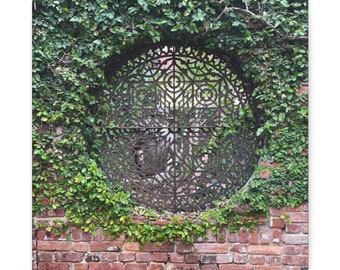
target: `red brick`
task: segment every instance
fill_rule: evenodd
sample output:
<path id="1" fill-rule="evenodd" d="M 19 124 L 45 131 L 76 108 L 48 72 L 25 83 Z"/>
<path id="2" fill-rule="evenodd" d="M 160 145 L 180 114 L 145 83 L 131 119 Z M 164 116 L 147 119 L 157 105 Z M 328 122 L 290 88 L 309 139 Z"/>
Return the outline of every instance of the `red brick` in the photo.
<path id="1" fill-rule="evenodd" d="M 287 212 L 302 212 L 303 210 L 303 205 L 299 206 L 298 206 L 294 208 L 288 207 L 287 208 Z"/>
<path id="2" fill-rule="evenodd" d="M 194 251 L 198 253 L 227 253 L 228 249 L 228 247 L 227 243 L 194 243 Z"/>
<path id="3" fill-rule="evenodd" d="M 290 212 L 289 215 L 290 219 L 292 223 L 307 223 L 308 221 L 308 212 Z"/>
<path id="4" fill-rule="evenodd" d="M 37 240 L 45 240 L 46 238 L 46 234 L 48 233 L 44 230 L 38 230 L 37 235 Z"/>
<path id="5" fill-rule="evenodd" d="M 238 233 L 229 233 L 228 238 L 228 242 L 233 243 L 239 242 L 239 240 Z"/>
<path id="6" fill-rule="evenodd" d="M 119 262 L 115 262 L 113 263 L 102 263 L 101 266 L 101 270 L 104 270 L 103 266 L 104 267 L 108 267 L 104 269 L 117 270 L 123 270 L 123 268 L 124 264 Z"/>
<path id="7" fill-rule="evenodd" d="M 308 229 L 308 223 L 304 224 L 303 225 L 303 232 L 304 234 L 308 234 L 309 230 Z"/>
<path id="8" fill-rule="evenodd" d="M 301 246 L 300 248 L 300 246 L 292 245 L 288 245 L 290 246 L 285 246 L 284 249 L 284 253 L 288 255 L 296 255 L 300 253 Z"/>
<path id="9" fill-rule="evenodd" d="M 102 252 L 100 253 L 101 257 L 101 261 L 104 262 L 113 262 L 118 260 L 118 253 L 106 252 Z"/>
<path id="10" fill-rule="evenodd" d="M 163 264 L 157 263 L 151 263 L 150 266 L 150 270 L 165 270 L 166 268 L 167 267 Z"/>
<path id="11" fill-rule="evenodd" d="M 38 261 L 51 262 L 53 261 L 54 255 L 53 257 L 53 252 L 47 252 L 39 251 L 38 253 L 37 251 L 38 257 Z"/>
<path id="12" fill-rule="evenodd" d="M 56 253 L 56 259 L 57 261 L 68 262 L 78 262 L 82 261 L 84 255 L 82 254 L 84 253 L 72 252 L 63 252 L 61 253 Z"/>
<path id="13" fill-rule="evenodd" d="M 270 228 L 266 227 L 262 227 L 259 232 L 261 241 L 261 244 L 267 244 L 271 243 L 271 232 Z"/>
<path id="14" fill-rule="evenodd" d="M 63 251 L 67 251 L 71 249 L 71 242 L 61 241 L 38 241 L 37 249 L 40 250 L 50 250 Z"/>
<path id="15" fill-rule="evenodd" d="M 200 259 L 199 255 L 195 254 L 186 254 L 185 257 L 185 263 L 198 263 Z"/>
<path id="16" fill-rule="evenodd" d="M 295 256 L 286 255 L 282 257 L 282 263 L 285 264 L 290 265 L 303 266 L 307 266 L 308 264 L 308 256 L 303 255 Z"/>
<path id="17" fill-rule="evenodd" d="M 308 245 L 304 245 L 306 246 L 302 246 L 301 250 L 301 254 L 304 255 L 308 255 L 308 251 L 309 247 Z"/>
<path id="18" fill-rule="evenodd" d="M 154 252 L 156 253 L 153 253 L 152 257 L 152 261 L 157 262 L 168 262 L 168 254 L 166 253 Z"/>
<path id="19" fill-rule="evenodd" d="M 278 255 L 282 254 L 283 250 L 283 247 L 277 246 L 258 245 L 257 245 L 250 245 L 248 248 L 249 255 L 250 254 L 267 255 Z"/>
<path id="20" fill-rule="evenodd" d="M 286 208 L 285 207 L 281 208 L 279 208 L 271 207 L 270 210 L 270 215 L 273 216 L 279 217 L 285 213 L 286 212 Z"/>
<path id="21" fill-rule="evenodd" d="M 136 256 L 136 261 L 139 262 L 147 262 L 151 261 L 151 253 L 147 252 L 140 252 L 142 253 L 137 253 Z"/>
<path id="22" fill-rule="evenodd" d="M 92 234 L 87 232 L 82 231 L 81 234 L 81 240 L 86 241 L 91 241 L 92 239 Z"/>
<path id="23" fill-rule="evenodd" d="M 255 270 L 281 270 L 281 267 L 279 266 L 255 266 Z"/>
<path id="24" fill-rule="evenodd" d="M 186 253 L 191 253 L 193 250 L 193 245 L 191 244 L 177 243 L 176 246 L 176 252 L 181 254 Z"/>
<path id="25" fill-rule="evenodd" d="M 38 270 L 69 270 L 70 268 L 70 263 L 62 262 L 40 262 L 42 263 L 38 263 Z"/>
<path id="26" fill-rule="evenodd" d="M 91 242 L 90 245 L 90 249 L 92 252 L 107 251 L 117 252 L 121 251 L 122 243 L 114 242 Z"/>
<path id="27" fill-rule="evenodd" d="M 270 227 L 275 228 L 284 228 L 285 226 L 285 221 L 277 217 L 272 217 L 270 220 Z"/>
<path id="28" fill-rule="evenodd" d="M 203 270 L 217 270 L 219 269 L 217 265 L 215 264 L 209 264 L 205 265 L 202 265 L 200 269 Z"/>
<path id="29" fill-rule="evenodd" d="M 254 270 L 254 266 L 250 265 L 246 265 L 230 264 L 220 264 L 219 267 L 220 270 Z"/>
<path id="30" fill-rule="evenodd" d="M 71 240 L 76 241 L 80 241 L 82 237 L 82 231 L 81 229 L 72 227 L 71 230 Z"/>
<path id="31" fill-rule="evenodd" d="M 216 258 L 216 262 L 219 264 L 231 263 L 233 260 L 233 255 L 231 254 L 217 254 Z"/>
<path id="32" fill-rule="evenodd" d="M 131 242 L 127 242 L 123 244 L 123 250 L 126 251 L 140 251 L 140 244 L 138 242 L 134 242 L 130 243 Z"/>
<path id="33" fill-rule="evenodd" d="M 270 265 L 281 265 L 281 257 L 279 256 L 268 256 L 266 260 L 266 263 Z"/>
<path id="34" fill-rule="evenodd" d="M 248 241 L 249 235 L 249 231 L 247 230 L 240 230 L 239 233 L 239 242 L 243 243 L 247 243 Z"/>
<path id="35" fill-rule="evenodd" d="M 169 270 L 199 270 L 200 268 L 198 264 L 175 264 L 172 263 L 168 264 L 166 269 Z"/>
<path id="36" fill-rule="evenodd" d="M 86 263 L 73 263 L 75 264 L 71 264 L 73 265 L 73 269 L 76 270 L 88 270 L 88 264 Z"/>
<path id="37" fill-rule="evenodd" d="M 211 229 L 208 229 L 207 232 L 205 240 L 207 242 L 216 242 L 216 235 L 214 236 Z"/>
<path id="38" fill-rule="evenodd" d="M 234 254 L 234 261 L 232 262 L 239 264 L 244 264 L 248 263 L 249 257 L 247 254 Z"/>
<path id="39" fill-rule="evenodd" d="M 281 242 L 282 234 L 282 230 L 280 229 L 273 229 L 272 234 L 272 241 L 273 243 L 277 243 Z"/>
<path id="40" fill-rule="evenodd" d="M 301 232 L 303 227 L 302 224 L 294 223 L 290 224 L 287 224 L 285 230 L 285 232 L 290 233 L 299 233 Z"/>
<path id="41" fill-rule="evenodd" d="M 118 260 L 122 262 L 130 262 L 135 260 L 135 253 L 120 253 L 118 257 Z"/>
<path id="42" fill-rule="evenodd" d="M 232 244 L 231 249 L 230 247 L 230 252 L 245 253 L 247 253 L 248 247 L 247 249 L 248 245 L 244 244 Z"/>
<path id="43" fill-rule="evenodd" d="M 97 229 L 95 233 L 96 236 L 93 237 L 93 241 L 103 241 L 103 230 L 101 229 Z"/>
<path id="44" fill-rule="evenodd" d="M 260 236 L 258 231 L 257 229 L 252 232 L 250 232 L 249 241 L 249 243 L 255 244 L 259 243 L 259 238 Z"/>
<path id="45" fill-rule="evenodd" d="M 100 265 L 101 266 L 99 262 L 90 262 L 89 265 L 89 270 L 101 270 L 100 267 L 101 269 Z"/>
<path id="46" fill-rule="evenodd" d="M 87 242 L 76 242 L 74 243 L 73 244 L 72 249 L 73 251 L 77 251 L 88 252 L 89 250 L 89 243 Z"/>
<path id="47" fill-rule="evenodd" d="M 99 254 L 91 253 L 87 253 L 85 257 L 85 261 L 88 262 L 99 262 L 100 260 Z"/>
<path id="48" fill-rule="evenodd" d="M 169 253 L 169 256 L 170 262 L 179 263 L 185 262 L 184 261 L 184 255 L 183 255 L 176 253 Z"/>
<path id="49" fill-rule="evenodd" d="M 289 244 L 297 245 L 304 244 L 308 244 L 308 235 L 306 234 L 284 234 L 282 240 L 283 242 Z"/>
<path id="50" fill-rule="evenodd" d="M 252 255 L 249 260 L 250 264 L 258 265 L 262 265 L 265 264 L 265 256 L 259 255 Z"/>
<path id="51" fill-rule="evenodd" d="M 156 244 L 158 243 L 146 243 L 143 247 L 142 251 L 143 250 L 144 251 L 155 252 L 153 251 L 160 252 L 173 252 L 174 250 L 174 244 L 170 243 L 164 243 L 160 246 Z"/>
<path id="52" fill-rule="evenodd" d="M 216 262 L 216 255 L 201 255 L 200 260 L 201 263 L 204 264 L 215 264 Z"/>
<path id="53" fill-rule="evenodd" d="M 147 264 L 145 263 L 129 263 L 125 265 L 124 269 L 127 270 L 147 270 Z"/>

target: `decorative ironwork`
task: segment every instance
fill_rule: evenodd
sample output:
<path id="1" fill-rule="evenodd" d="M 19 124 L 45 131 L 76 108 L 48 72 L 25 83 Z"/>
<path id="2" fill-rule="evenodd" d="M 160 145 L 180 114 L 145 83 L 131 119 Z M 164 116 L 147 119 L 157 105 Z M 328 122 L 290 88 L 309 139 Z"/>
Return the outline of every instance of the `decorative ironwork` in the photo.
<path id="1" fill-rule="evenodd" d="M 140 203 L 158 210 L 181 211 L 198 211 L 211 207 L 214 201 L 223 198 L 228 198 L 239 189 L 244 186 L 251 176 L 259 157 L 255 151 L 261 144 L 261 140 L 255 135 L 257 114 L 253 119 L 245 114 L 254 112 L 250 94 L 246 91 L 243 81 L 233 72 L 227 62 L 213 53 L 206 53 L 191 47 L 177 46 L 162 46 L 145 51 L 135 58 L 127 60 L 113 76 L 113 88 L 105 93 L 101 109 L 105 112 L 104 121 L 106 128 L 104 134 L 104 161 L 101 165 L 113 183 L 121 184 Z"/>

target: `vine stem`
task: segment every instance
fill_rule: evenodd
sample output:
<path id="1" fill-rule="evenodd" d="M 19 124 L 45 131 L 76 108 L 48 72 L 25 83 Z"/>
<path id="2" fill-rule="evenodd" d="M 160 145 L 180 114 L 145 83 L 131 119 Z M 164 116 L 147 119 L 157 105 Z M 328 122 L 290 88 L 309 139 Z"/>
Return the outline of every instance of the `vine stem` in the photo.
<path id="1" fill-rule="evenodd" d="M 244 13 L 250 16 L 251 17 L 259 20 L 268 27 L 274 30 L 282 39 L 291 41 L 295 40 L 302 41 L 306 41 L 308 40 L 308 36 L 293 36 L 285 34 L 278 30 L 277 27 L 276 27 L 268 21 L 262 16 L 256 14 L 252 12 L 248 9 L 244 9 L 235 7 L 230 7 L 226 6 L 223 11 L 219 15 L 214 22 L 218 21 L 221 17 L 224 14 L 228 14 L 233 11 L 238 12 Z"/>

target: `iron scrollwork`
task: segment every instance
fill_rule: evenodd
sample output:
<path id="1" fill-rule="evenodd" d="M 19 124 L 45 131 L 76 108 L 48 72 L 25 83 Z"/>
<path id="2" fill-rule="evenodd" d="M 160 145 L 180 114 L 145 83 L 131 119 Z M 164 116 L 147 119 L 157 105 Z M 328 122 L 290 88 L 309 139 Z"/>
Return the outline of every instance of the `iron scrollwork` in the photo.
<path id="1" fill-rule="evenodd" d="M 256 115 L 251 98 L 242 81 L 225 60 L 212 53 L 203 52 L 192 47 L 178 46 L 161 46 L 142 52 L 139 56 L 129 59 L 113 76 L 113 88 L 104 95 L 102 107 L 105 111 L 104 121 L 107 128 L 103 135 L 104 141 L 104 161 L 101 165 L 112 182 L 123 185 L 139 203 L 158 210 L 181 211 L 200 211 L 212 206 L 214 201 L 223 198 L 228 198 L 237 190 L 244 186 L 251 176 L 259 157 L 256 153 L 256 149 L 261 146 L 262 141 L 256 136 Z M 254 115 L 254 119 L 249 118 L 243 126 L 232 127 L 234 120 L 243 116 L 245 111 L 251 111 Z"/>

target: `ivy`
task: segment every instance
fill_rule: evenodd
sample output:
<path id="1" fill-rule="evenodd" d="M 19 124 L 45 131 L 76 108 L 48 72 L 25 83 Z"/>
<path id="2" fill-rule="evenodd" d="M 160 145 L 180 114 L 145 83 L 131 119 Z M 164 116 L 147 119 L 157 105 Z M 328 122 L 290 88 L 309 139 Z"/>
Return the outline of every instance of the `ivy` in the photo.
<path id="1" fill-rule="evenodd" d="M 308 96 L 299 90 L 308 77 L 308 3 L 302 0 L 212 1 L 184 0 L 171 1 L 165 0 L 112 1 L 108 0 L 80 1 L 33 1 L 32 34 L 32 87 L 33 91 L 32 108 L 33 179 L 32 183 L 33 205 L 34 214 L 50 209 L 65 209 L 68 220 L 86 231 L 93 232 L 100 228 L 113 237 L 124 233 L 129 238 L 143 243 L 181 240 L 185 242 L 192 242 L 198 237 L 204 237 L 208 228 L 217 234 L 221 228 L 228 227 L 233 232 L 243 227 L 254 228 L 257 224 L 256 217 L 268 214 L 268 207 L 296 206 L 308 200 Z M 248 80 L 253 82 L 254 88 L 253 95 L 264 114 L 263 124 L 257 129 L 257 135 L 266 137 L 266 147 L 258 150 L 263 160 L 255 169 L 253 177 L 245 187 L 234 195 L 229 201 L 223 200 L 216 202 L 216 207 L 196 215 L 161 213 L 138 206 L 122 188 L 109 182 L 98 165 L 101 161 L 100 149 L 103 143 L 98 135 L 103 132 L 100 118 L 92 108 L 99 102 L 100 91 L 110 87 L 105 75 L 105 67 L 133 48 L 159 42 L 171 42 L 184 41 L 195 44 L 205 50 L 217 50 L 233 54 L 239 60 L 240 68 Z M 227 123 L 232 129 L 243 128 L 252 118 L 252 111 L 244 110 L 239 122 Z M 57 224 L 57 232 L 66 231 L 64 226 Z M 157 225 L 157 220 L 166 220 L 165 224 Z M 143 218 L 137 223 L 136 216 Z"/>

